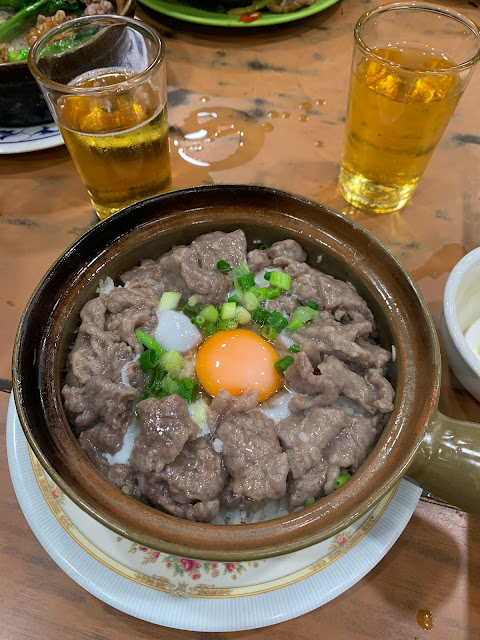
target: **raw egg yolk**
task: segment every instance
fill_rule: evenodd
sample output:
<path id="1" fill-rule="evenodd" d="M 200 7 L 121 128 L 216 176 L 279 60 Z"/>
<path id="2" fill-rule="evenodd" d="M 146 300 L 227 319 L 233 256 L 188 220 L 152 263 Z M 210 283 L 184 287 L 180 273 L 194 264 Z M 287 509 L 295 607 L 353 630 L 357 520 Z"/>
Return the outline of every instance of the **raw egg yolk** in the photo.
<path id="1" fill-rule="evenodd" d="M 204 388 L 211 396 L 215 396 L 222 388 L 235 396 L 239 396 L 245 391 L 253 389 L 258 390 L 260 402 L 266 399 L 277 390 L 281 383 L 281 377 L 274 368 L 274 364 L 279 360 L 279 356 L 273 347 L 259 335 L 245 329 L 240 329 L 231 331 L 219 331 L 205 341 L 198 350 L 196 361 L 196 371 L 199 379 Z"/>

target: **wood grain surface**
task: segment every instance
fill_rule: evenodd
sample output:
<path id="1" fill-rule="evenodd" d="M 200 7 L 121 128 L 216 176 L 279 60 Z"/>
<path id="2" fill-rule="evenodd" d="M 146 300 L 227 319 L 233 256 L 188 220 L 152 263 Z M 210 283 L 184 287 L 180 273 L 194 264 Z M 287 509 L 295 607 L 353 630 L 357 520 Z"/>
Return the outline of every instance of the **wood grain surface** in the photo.
<path id="1" fill-rule="evenodd" d="M 322 201 L 368 227 L 403 261 L 420 287 L 438 327 L 445 283 L 452 266 L 468 251 L 480 245 L 480 138 L 479 134 L 480 72 L 476 72 L 410 204 L 399 214 L 373 216 L 347 206 L 338 192 L 337 177 L 343 138 L 353 26 L 360 14 L 379 3 L 372 0 L 345 0 L 308 19 L 275 28 L 242 30 L 214 29 L 180 22 L 139 7 L 137 15 L 156 27 L 166 42 L 169 91 L 169 114 L 173 188 L 206 183 L 250 183 L 286 189 Z M 87 194 L 65 148 L 0 157 L 0 490 L 0 640 L 126 640 L 160 638 L 170 640 L 203 640 L 207 638 L 286 640 L 480 640 L 480 519 L 422 498 L 403 534 L 381 562 L 360 582 L 326 605 L 300 618 L 264 629 L 227 634 L 185 632 L 152 625 L 123 614 L 87 593 L 57 567 L 32 533 L 20 509 L 11 484 L 5 447 L 5 425 L 11 378 L 11 355 L 15 332 L 24 307 L 42 275 L 67 246 L 96 220 Z M 452 417 L 480 422 L 480 404 L 462 389 L 444 358 L 440 409 Z M 478 2 L 446 1 L 441 3 L 459 10 L 479 21 Z M 203 149 L 196 149 L 187 135 L 204 127 L 208 134 Z M 433 629 L 425 630 L 417 620 L 417 613 L 427 610 L 433 615 Z"/>

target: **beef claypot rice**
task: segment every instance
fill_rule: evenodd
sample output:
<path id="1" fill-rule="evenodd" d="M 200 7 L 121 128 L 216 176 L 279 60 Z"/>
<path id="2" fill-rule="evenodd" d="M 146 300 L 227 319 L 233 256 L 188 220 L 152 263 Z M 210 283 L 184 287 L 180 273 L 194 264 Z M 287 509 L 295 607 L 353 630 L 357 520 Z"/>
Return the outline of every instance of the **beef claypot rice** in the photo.
<path id="1" fill-rule="evenodd" d="M 348 481 L 373 449 L 393 409 L 394 389 L 384 374 L 393 354 L 380 346 L 374 314 L 351 284 L 321 272 L 321 263 L 311 267 L 302 246 L 292 238 L 249 248 L 243 230 L 224 233 L 219 231 L 198 236 L 189 246 L 177 246 L 156 259 L 146 259 L 114 280 L 101 280 L 97 295 L 83 307 L 77 336 L 69 355 L 62 393 L 67 414 L 84 452 L 109 481 L 128 495 L 175 516 L 193 521 L 234 524 L 263 520 L 307 507 Z"/>

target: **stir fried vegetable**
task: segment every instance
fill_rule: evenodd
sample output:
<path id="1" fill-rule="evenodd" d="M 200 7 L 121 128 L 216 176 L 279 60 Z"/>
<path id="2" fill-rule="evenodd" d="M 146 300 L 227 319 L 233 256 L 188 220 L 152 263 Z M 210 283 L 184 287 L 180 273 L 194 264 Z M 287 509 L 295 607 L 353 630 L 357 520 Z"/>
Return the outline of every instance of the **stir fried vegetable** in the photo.
<path id="1" fill-rule="evenodd" d="M 0 25 L 0 43 L 8 43 L 32 27 L 36 22 L 39 15 L 49 16 L 53 15 L 59 10 L 63 10 L 70 13 L 81 14 L 86 6 L 83 0 L 38 0 L 32 4 L 29 4 L 20 9 L 15 15 L 8 19 Z M 20 2 L 23 0 L 7 0 L 10 2 Z"/>

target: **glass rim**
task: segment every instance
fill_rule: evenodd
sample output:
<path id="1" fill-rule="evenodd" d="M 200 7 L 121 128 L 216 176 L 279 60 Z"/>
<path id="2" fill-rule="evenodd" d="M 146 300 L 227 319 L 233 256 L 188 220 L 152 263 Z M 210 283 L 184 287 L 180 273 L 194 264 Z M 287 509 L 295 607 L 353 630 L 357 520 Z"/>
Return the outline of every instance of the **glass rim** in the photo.
<path id="1" fill-rule="evenodd" d="M 147 78 L 151 76 L 155 68 L 163 63 L 165 56 L 165 46 L 162 38 L 151 26 L 139 20 L 120 15 L 107 14 L 105 15 L 83 16 L 68 21 L 48 31 L 39 38 L 30 49 L 27 61 L 30 72 L 38 82 L 50 89 L 54 89 L 66 94 L 79 95 L 92 94 L 102 92 L 103 94 L 115 92 L 119 89 L 129 89 L 143 83 Z M 158 50 L 154 58 L 143 71 L 136 72 L 134 76 L 111 85 L 98 87 L 77 87 L 73 85 L 65 84 L 52 80 L 46 76 L 39 70 L 36 60 L 37 53 L 44 43 L 51 41 L 52 37 L 69 30 L 74 26 L 92 23 L 99 23 L 104 22 L 106 26 L 118 24 L 130 25 L 137 31 L 148 33 L 158 45 Z"/>
<path id="2" fill-rule="evenodd" d="M 457 72 L 470 68 L 480 60 L 480 34 L 479 27 L 471 20 L 462 14 L 449 8 L 427 3 L 419 3 L 414 2 L 399 2 L 381 5 L 363 14 L 357 21 L 354 28 L 354 35 L 355 43 L 371 57 L 386 66 L 407 71 L 413 71 L 428 74 L 435 74 L 439 75 L 447 73 Z M 366 22 L 373 16 L 382 13 L 394 10 L 406 10 L 404 9 L 427 11 L 433 12 L 455 20 L 461 23 L 467 27 L 477 39 L 477 51 L 474 56 L 463 62 L 444 69 L 433 69 L 404 65 L 385 58 L 381 56 L 368 46 L 361 36 L 361 29 Z"/>

